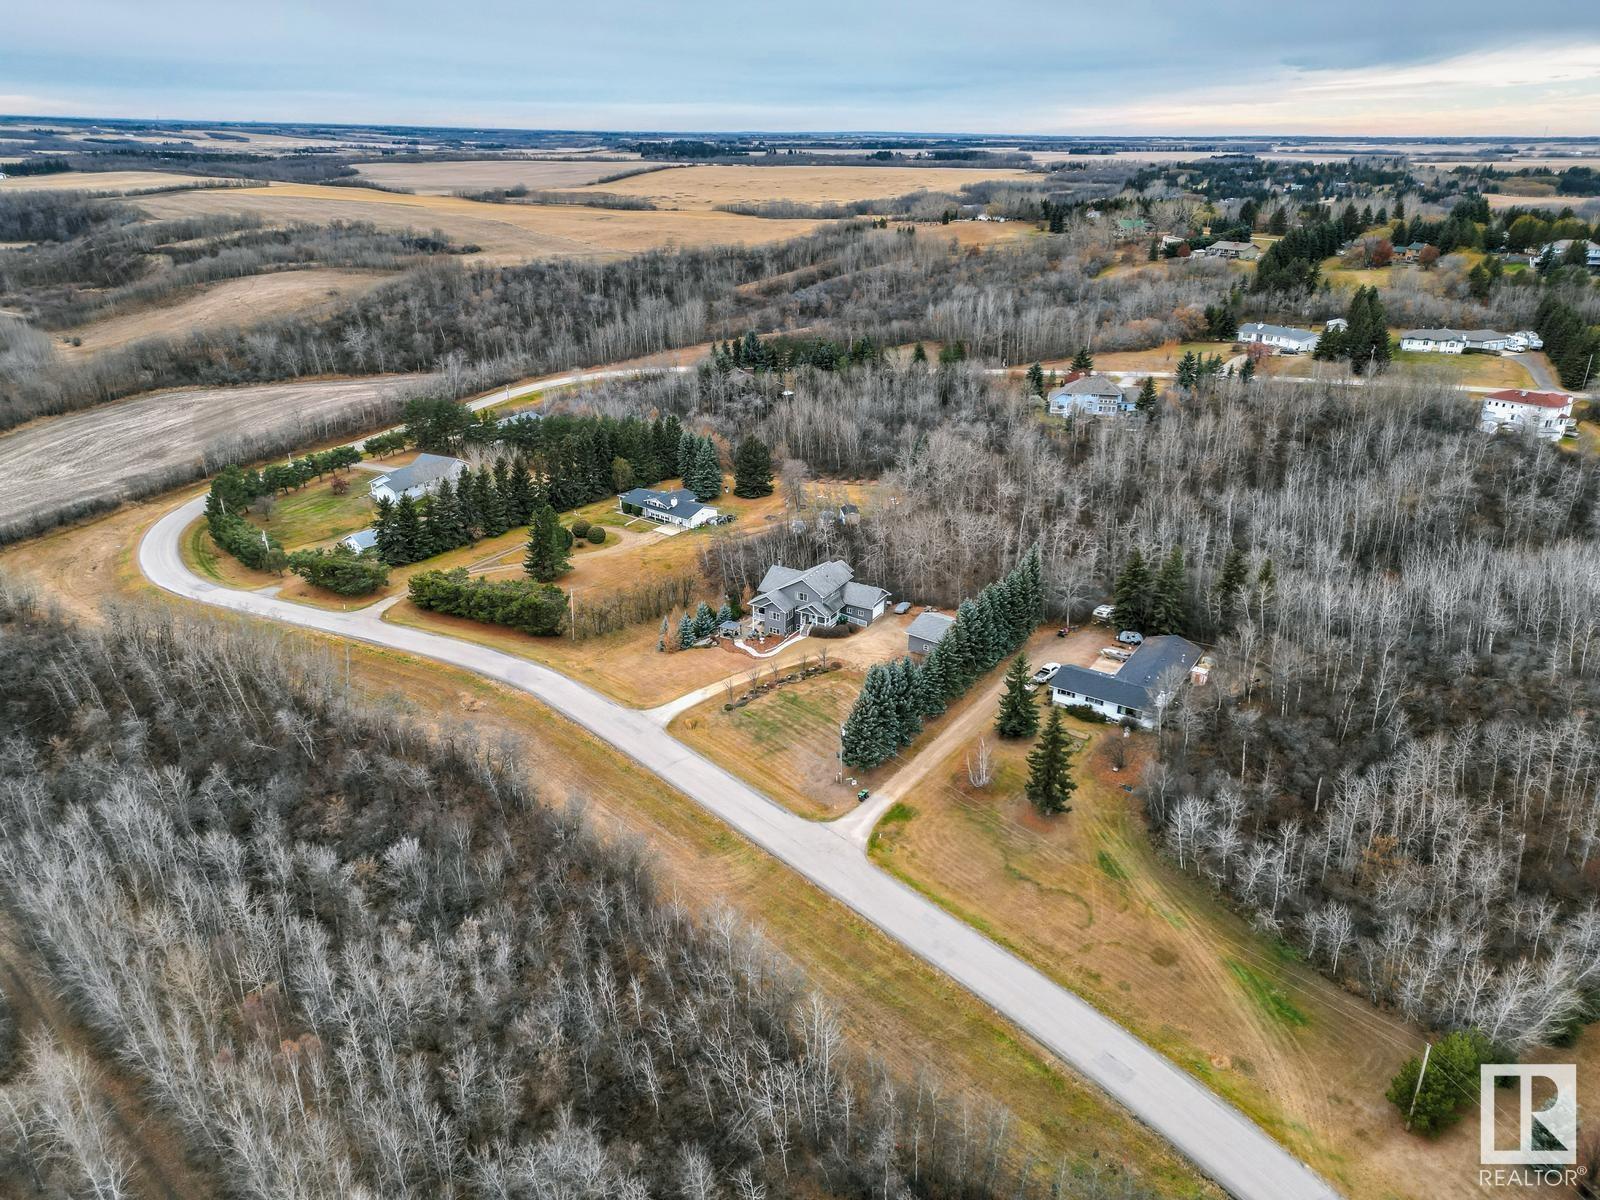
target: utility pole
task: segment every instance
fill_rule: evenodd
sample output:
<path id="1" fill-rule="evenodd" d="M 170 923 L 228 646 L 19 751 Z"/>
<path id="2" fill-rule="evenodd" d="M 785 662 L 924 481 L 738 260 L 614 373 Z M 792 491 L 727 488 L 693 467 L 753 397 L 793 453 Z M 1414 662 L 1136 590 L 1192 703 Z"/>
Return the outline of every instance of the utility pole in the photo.
<path id="1" fill-rule="evenodd" d="M 1431 1054 L 1431 1043 L 1427 1043 L 1418 1078 L 1408 1112 L 1406 1127 L 1408 1133 L 1410 1129 L 1415 1107 Z"/>

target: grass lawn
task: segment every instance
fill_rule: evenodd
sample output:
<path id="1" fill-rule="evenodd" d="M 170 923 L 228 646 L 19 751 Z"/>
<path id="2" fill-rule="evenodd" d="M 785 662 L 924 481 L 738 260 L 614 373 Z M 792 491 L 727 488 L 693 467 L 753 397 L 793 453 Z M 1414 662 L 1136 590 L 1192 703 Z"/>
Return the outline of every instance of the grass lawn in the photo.
<path id="1" fill-rule="evenodd" d="M 1234 356 L 1233 342 L 1192 341 L 1188 342 L 1170 342 L 1147 350 L 1111 352 L 1094 355 L 1096 369 L 1103 372 L 1130 371 L 1175 371 L 1185 353 L 1193 352 L 1197 357 L 1219 356 L 1225 361 Z"/>
<path id="2" fill-rule="evenodd" d="M 1475 1132 L 1452 1131 L 1433 1143 L 1406 1136 L 1382 1094 L 1399 1063 L 1420 1047 L 1424 1035 L 1331 984 L 1280 943 L 1259 936 L 1221 905 L 1209 888 L 1154 853 L 1137 800 L 1123 788 L 1135 784 L 1152 748 L 1148 734 L 1123 741 L 1128 763 L 1116 772 L 1110 751 L 1118 730 L 1067 720 L 1082 741 L 1073 762 L 1079 786 L 1067 817 L 1041 819 L 1024 800 L 1027 743 L 997 742 L 994 781 L 982 790 L 970 784 L 964 762 L 972 740 L 953 749 L 874 832 L 870 852 L 877 863 L 1070 987 L 1226 1096 L 1349 1195 L 1371 1199 L 1465 1194 L 1474 1186 Z"/>
<path id="3" fill-rule="evenodd" d="M 328 542 L 371 525 L 375 507 L 367 491 L 373 476 L 366 472 L 353 471 L 339 477 L 349 482 L 349 489 L 343 497 L 334 493 L 331 478 L 310 482 L 303 488 L 279 497 L 266 516 L 251 514 L 248 519 L 277 538 L 288 551 Z"/>
<path id="4" fill-rule="evenodd" d="M 1516 388 L 1533 388 L 1536 381 L 1524 365 L 1514 359 L 1486 354 L 1470 354 L 1454 355 L 1394 350 L 1391 369 L 1396 375 L 1428 378 L 1452 385 Z"/>

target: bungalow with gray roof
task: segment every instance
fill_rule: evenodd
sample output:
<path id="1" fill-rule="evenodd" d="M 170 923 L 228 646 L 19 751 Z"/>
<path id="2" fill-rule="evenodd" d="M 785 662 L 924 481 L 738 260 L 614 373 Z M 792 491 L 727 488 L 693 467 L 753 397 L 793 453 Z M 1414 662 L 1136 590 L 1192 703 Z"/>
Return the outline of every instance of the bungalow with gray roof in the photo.
<path id="1" fill-rule="evenodd" d="M 1314 331 L 1258 322 L 1252 322 L 1239 326 L 1237 340 L 1246 344 L 1257 343 L 1271 347 L 1285 354 L 1309 353 L 1315 350 L 1320 340 L 1320 335 Z"/>
<path id="2" fill-rule="evenodd" d="M 1131 722 L 1148 729 L 1154 727 L 1157 713 L 1179 683 L 1198 662 L 1202 651 L 1196 644 L 1172 634 L 1147 638 L 1127 661 L 1113 673 L 1071 664 L 1059 666 L 1047 681 L 1051 702 L 1063 706 L 1086 706 L 1115 722 Z"/>
<path id="3" fill-rule="evenodd" d="M 417 500 L 436 489 L 446 479 L 455 481 L 468 467 L 462 459 L 422 452 L 407 466 L 379 476 L 369 485 L 369 493 L 375 501 L 385 499 L 396 503 L 403 495 Z"/>
<path id="4" fill-rule="evenodd" d="M 775 564 L 768 569 L 750 603 L 752 621 L 755 628 L 773 635 L 783 636 L 814 625 L 850 624 L 865 627 L 883 614 L 889 595 L 886 590 L 855 581 L 851 567 L 842 560 L 832 560 L 802 571 Z"/>
<path id="5" fill-rule="evenodd" d="M 340 539 L 338 544 L 358 554 L 375 549 L 377 542 L 376 530 L 369 528 L 351 533 Z"/>
<path id="6" fill-rule="evenodd" d="M 644 517 L 659 523 L 686 529 L 698 527 L 716 520 L 720 514 L 718 508 L 700 502 L 692 491 L 681 488 L 670 491 L 660 491 L 639 487 L 619 495 L 619 508 L 625 514 Z"/>

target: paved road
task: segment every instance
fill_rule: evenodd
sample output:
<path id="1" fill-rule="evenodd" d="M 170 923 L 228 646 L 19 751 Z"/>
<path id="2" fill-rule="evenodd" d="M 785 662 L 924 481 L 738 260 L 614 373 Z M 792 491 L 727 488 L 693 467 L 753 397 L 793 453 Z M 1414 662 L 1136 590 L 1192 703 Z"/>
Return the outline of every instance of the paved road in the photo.
<path id="1" fill-rule="evenodd" d="M 625 752 L 649 770 L 968 989 L 1103 1088 L 1240 1200 L 1330 1200 L 1338 1194 L 1249 1120 L 1154 1050 L 1032 967 L 869 863 L 859 843 L 829 827 L 791 814 L 674 738 L 645 711 L 627 708 L 546 667 L 478 645 L 382 621 L 380 604 L 352 613 L 325 611 L 215 585 L 193 574 L 180 559 L 181 533 L 203 513 L 204 497 L 196 497 L 163 517 L 147 532 L 138 549 L 138 567 L 154 584 L 176 595 L 220 608 L 383 646 L 465 668 L 522 690 Z"/>

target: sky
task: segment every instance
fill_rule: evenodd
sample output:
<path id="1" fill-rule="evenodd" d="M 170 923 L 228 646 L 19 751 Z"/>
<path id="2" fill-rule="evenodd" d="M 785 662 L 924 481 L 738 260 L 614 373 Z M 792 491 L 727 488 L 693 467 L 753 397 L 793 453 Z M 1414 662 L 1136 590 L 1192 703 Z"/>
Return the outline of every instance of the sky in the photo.
<path id="1" fill-rule="evenodd" d="M 883 131 L 1045 134 L 1308 134 L 1600 136 L 1600 0 L 1544 0 L 1531 11 L 1484 0 L 1213 0 L 1209 5 L 1160 0 L 920 0 L 915 4 L 846 0 L 581 0 L 557 5 L 545 0 L 277 0 L 244 4 L 228 0 L 0 0 L 0 113 L 37 115 L 402 124 L 647 131 Z"/>

